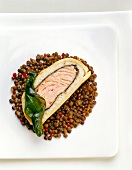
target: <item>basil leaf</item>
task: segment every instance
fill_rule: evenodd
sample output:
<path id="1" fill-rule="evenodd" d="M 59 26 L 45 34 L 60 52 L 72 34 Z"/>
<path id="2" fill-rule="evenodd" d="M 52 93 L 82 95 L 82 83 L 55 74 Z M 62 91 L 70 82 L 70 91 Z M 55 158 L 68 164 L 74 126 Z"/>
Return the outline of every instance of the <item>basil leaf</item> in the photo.
<path id="1" fill-rule="evenodd" d="M 33 72 L 29 72 L 28 74 L 28 78 L 27 78 L 25 91 L 28 91 L 31 87 L 34 91 L 34 88 L 33 83 L 36 77 L 37 77 L 37 73 Z"/>
<path id="2" fill-rule="evenodd" d="M 42 135 L 43 127 L 42 120 L 46 106 L 46 102 L 44 98 L 43 98 L 34 91 L 33 83 L 37 75 L 37 73 L 30 73 L 32 72 L 28 73 L 28 77 L 26 82 L 25 93 L 25 114 L 27 114 L 27 116 L 31 118 L 33 124 L 33 128 L 34 132 L 38 135 L 36 136 L 40 136 Z"/>

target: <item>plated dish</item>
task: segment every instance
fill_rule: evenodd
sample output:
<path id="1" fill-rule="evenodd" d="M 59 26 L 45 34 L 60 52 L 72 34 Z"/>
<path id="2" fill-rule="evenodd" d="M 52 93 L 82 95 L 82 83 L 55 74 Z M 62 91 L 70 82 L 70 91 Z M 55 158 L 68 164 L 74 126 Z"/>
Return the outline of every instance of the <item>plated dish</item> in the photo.
<path id="1" fill-rule="evenodd" d="M 0 89 L 1 117 L 1 121 L 0 125 L 2 130 L 1 133 L 0 147 L 1 153 L 0 157 L 3 158 L 56 158 L 73 158 L 106 157 L 110 157 L 117 152 L 118 144 L 118 119 L 117 115 L 118 111 L 118 96 L 117 92 L 118 87 L 117 70 L 118 66 L 116 61 L 117 57 L 116 38 L 116 31 L 108 25 L 88 25 L 88 15 L 67 15 L 56 15 L 56 17 L 49 15 L 25 15 L 20 17 L 17 15 L 7 17 L 13 27 L 6 27 L 6 29 L 2 29 L 0 33 L 0 39 L 1 57 L 0 65 L 1 71 L 1 83 Z M 85 60 L 91 67 L 92 65 L 97 76 L 96 80 L 97 84 L 97 91 L 99 94 L 96 100 L 97 104 L 92 110 L 92 114 L 88 117 L 87 117 L 83 126 L 79 123 L 76 128 L 71 128 L 71 133 L 67 133 L 68 137 L 66 138 L 63 137 L 64 133 L 61 133 L 61 138 L 52 137 L 51 141 L 47 140 L 43 140 L 45 134 L 39 137 L 25 126 L 21 126 L 21 122 L 14 113 L 9 102 L 11 95 L 11 87 L 15 85 L 11 78 L 13 73 L 18 74 L 18 69 L 24 64 L 32 58 L 36 60 L 35 56 L 39 53 L 44 57 L 44 53 L 52 55 L 56 50 L 61 57 L 63 52 L 67 52 L 72 56 L 77 56 Z M 23 23 L 23 28 L 18 24 L 22 21 Z M 3 23 L 7 21 L 3 16 Z M 41 26 L 38 24 L 45 24 L 46 26 Z M 28 22 L 24 22 L 26 18 Z M 11 20 L 13 20 L 14 26 L 11 21 Z M 34 24 L 38 27 L 33 27 Z M 60 24 L 57 23 L 59 19 Z M 78 26 L 76 22 L 76 21 L 78 21 Z M 50 134 L 48 133 L 49 138 Z"/>
<path id="2" fill-rule="evenodd" d="M 15 85 L 11 87 L 11 91 L 12 95 L 10 100 L 9 100 L 11 104 L 13 104 L 12 108 L 19 119 L 22 125 L 26 125 L 26 127 L 36 133 L 37 136 L 40 136 L 44 134 L 44 140 L 50 140 L 54 137 L 59 139 L 62 135 L 67 139 L 68 133 L 72 133 L 72 129 L 77 127 L 79 124 L 83 125 L 85 121 L 87 116 L 92 112 L 92 109 L 96 103 L 96 96 L 98 95 L 97 88 L 97 82 L 95 82 L 96 76 L 97 76 L 94 72 L 93 67 L 89 65 L 86 61 L 76 56 L 71 56 L 67 53 L 63 53 L 59 55 L 57 52 L 51 54 L 37 55 L 35 60 L 32 58 L 18 68 L 18 72 L 13 73 L 11 77 Z"/>

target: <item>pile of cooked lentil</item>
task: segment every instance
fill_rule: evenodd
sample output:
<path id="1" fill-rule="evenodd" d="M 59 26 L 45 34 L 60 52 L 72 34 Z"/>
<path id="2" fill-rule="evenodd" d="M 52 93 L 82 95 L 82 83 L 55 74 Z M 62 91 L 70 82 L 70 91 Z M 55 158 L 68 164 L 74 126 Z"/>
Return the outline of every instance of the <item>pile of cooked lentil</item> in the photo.
<path id="1" fill-rule="evenodd" d="M 12 108 L 15 112 L 16 115 L 20 121 L 22 125 L 26 125 L 28 129 L 33 131 L 33 127 L 29 123 L 25 117 L 22 109 L 22 105 L 21 98 L 24 91 L 25 86 L 27 77 L 28 77 L 28 72 L 38 72 L 38 73 L 42 70 L 48 67 L 57 61 L 64 58 L 72 58 L 80 60 L 84 65 L 86 65 L 91 72 L 91 74 L 90 78 L 81 85 L 64 104 L 50 117 L 49 117 L 43 125 L 44 126 L 43 131 L 45 141 L 46 140 L 51 140 L 54 136 L 55 138 L 59 138 L 63 135 L 66 139 L 67 138 L 69 133 L 71 133 L 73 128 L 76 128 L 79 124 L 83 125 L 85 121 L 87 116 L 91 113 L 93 108 L 96 103 L 95 99 L 98 95 L 97 90 L 97 82 L 95 82 L 95 80 L 97 76 L 94 72 L 93 67 L 88 65 L 87 62 L 82 59 L 77 57 L 78 56 L 69 56 L 68 52 L 67 54 L 63 53 L 60 55 L 56 52 L 51 55 L 49 54 L 40 55 L 38 54 L 35 59 L 30 58 L 30 60 L 29 60 L 18 69 L 18 73 L 13 73 L 12 75 L 12 79 L 14 82 L 14 86 L 11 87 L 11 91 L 12 95 L 10 100 L 8 101 L 12 104 L 13 104 Z"/>

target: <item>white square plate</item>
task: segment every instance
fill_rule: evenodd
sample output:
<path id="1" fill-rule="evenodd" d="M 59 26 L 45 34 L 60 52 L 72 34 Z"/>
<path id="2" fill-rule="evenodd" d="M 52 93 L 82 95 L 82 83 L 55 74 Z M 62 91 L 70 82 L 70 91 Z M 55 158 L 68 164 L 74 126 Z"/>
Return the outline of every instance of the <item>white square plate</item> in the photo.
<path id="1" fill-rule="evenodd" d="M 97 26 L 79 25 L 71 25 L 67 26 L 63 25 L 63 16 L 59 16 L 62 20 L 62 25 L 58 26 L 55 23 L 53 27 L 49 25 L 40 27 L 23 26 L 7 27 L 1 28 L 0 33 L 0 70 L 1 74 L 0 87 L 0 127 L 1 131 L 0 150 L 0 158 L 71 158 L 104 157 L 110 157 L 116 155 L 118 148 L 118 115 L 117 72 L 117 46 L 116 33 L 111 27 L 104 25 Z M 92 114 L 88 117 L 83 126 L 81 125 L 74 129 L 67 139 L 62 137 L 59 139 L 54 139 L 51 141 L 45 141 L 42 136 L 39 138 L 25 127 L 21 126 L 21 125 L 11 108 L 9 102 L 10 94 L 10 88 L 12 85 L 11 76 L 13 72 L 17 71 L 20 65 L 24 64 L 29 58 L 35 58 L 36 54 L 51 53 L 53 52 L 57 52 L 61 54 L 63 52 L 78 56 L 88 61 L 89 65 L 93 66 L 94 70 L 97 75 L 98 91 L 97 103 L 94 108 Z M 56 19 L 53 16 L 54 24 Z"/>

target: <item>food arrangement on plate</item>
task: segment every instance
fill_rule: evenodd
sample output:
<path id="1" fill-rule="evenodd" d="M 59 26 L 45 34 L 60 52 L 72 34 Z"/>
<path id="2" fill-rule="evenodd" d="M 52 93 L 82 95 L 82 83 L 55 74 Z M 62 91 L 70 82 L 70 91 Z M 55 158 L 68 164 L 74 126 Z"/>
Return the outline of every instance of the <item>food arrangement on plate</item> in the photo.
<path id="1" fill-rule="evenodd" d="M 31 58 L 18 69 L 18 73 L 12 73 L 12 79 L 15 85 L 11 87 L 11 91 L 12 95 L 10 100 L 9 100 L 11 104 L 13 104 L 12 108 L 19 119 L 22 125 L 26 125 L 28 129 L 33 131 L 38 136 L 44 135 L 44 140 L 51 140 L 53 137 L 58 138 L 63 135 L 67 139 L 68 133 L 72 133 L 72 129 L 77 127 L 79 124 L 83 125 L 85 121 L 87 116 L 91 113 L 93 108 L 96 103 L 96 96 L 98 96 L 97 89 L 97 84 L 95 80 L 97 76 L 94 72 L 93 67 L 88 65 L 83 59 L 76 56 L 71 56 L 67 53 L 63 53 L 60 55 L 56 52 L 52 54 L 37 55 L 35 60 Z"/>

